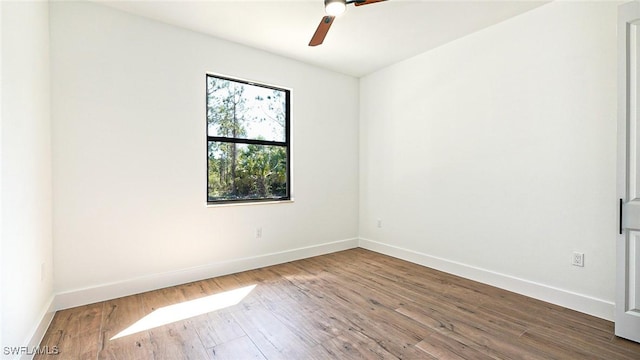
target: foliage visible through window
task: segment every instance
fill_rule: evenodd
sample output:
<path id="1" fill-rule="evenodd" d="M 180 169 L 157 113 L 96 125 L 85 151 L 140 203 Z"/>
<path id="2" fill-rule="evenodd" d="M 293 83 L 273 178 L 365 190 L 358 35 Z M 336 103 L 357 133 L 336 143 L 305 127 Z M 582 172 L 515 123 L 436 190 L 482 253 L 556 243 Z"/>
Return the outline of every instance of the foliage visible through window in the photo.
<path id="1" fill-rule="evenodd" d="M 207 197 L 208 203 L 238 201 L 285 200 L 290 198 L 289 104 L 290 92 L 287 90 L 215 76 L 207 75 L 206 79 L 207 95 Z"/>

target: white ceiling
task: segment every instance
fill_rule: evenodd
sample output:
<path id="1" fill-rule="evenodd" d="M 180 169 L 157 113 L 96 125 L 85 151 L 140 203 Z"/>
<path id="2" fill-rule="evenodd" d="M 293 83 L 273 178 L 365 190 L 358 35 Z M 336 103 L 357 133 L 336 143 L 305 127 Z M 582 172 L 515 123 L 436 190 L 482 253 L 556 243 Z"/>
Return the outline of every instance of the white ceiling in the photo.
<path id="1" fill-rule="evenodd" d="M 492 1 L 394 0 L 357 7 L 349 5 L 346 13 L 336 18 L 323 44 L 316 47 L 308 47 L 309 41 L 324 14 L 323 0 L 304 0 L 272 1 L 264 0 L 244 1 L 240 0 L 178 1 L 98 1 L 102 4 L 128 12 L 217 37 L 354 76 L 359 77 L 394 63 L 421 53 L 542 5 L 548 1 Z"/>

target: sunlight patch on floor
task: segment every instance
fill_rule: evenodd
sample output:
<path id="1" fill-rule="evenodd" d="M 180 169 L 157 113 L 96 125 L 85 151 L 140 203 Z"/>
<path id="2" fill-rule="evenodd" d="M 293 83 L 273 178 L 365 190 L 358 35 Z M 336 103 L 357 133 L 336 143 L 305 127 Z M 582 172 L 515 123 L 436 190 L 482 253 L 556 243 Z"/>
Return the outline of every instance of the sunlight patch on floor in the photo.
<path id="1" fill-rule="evenodd" d="M 252 285 L 228 291 L 197 299 L 171 305 L 160 308 L 147 315 L 119 333 L 109 340 L 113 340 L 136 333 L 200 315 L 236 305 L 241 301 L 254 289 L 256 285 Z"/>

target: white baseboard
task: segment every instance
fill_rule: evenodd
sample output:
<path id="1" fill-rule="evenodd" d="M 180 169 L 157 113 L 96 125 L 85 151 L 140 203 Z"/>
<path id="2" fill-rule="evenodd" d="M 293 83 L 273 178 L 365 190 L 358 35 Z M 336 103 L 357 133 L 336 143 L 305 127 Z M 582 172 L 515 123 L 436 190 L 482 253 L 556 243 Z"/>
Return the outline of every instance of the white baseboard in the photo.
<path id="1" fill-rule="evenodd" d="M 367 239 L 361 238 L 359 242 L 359 247 L 428 267 L 479 282 L 554 304 L 604 319 L 613 321 L 614 317 L 615 303 L 604 300 L 519 278 L 445 259 Z"/>
<path id="2" fill-rule="evenodd" d="M 358 247 L 358 238 L 353 238 L 317 245 L 257 256 L 244 258 L 209 264 L 170 272 L 140 277 L 59 293 L 55 295 L 54 310 L 60 310 L 75 307 L 158 289 L 224 275 L 283 263 Z"/>
<path id="3" fill-rule="evenodd" d="M 25 351 L 21 355 L 17 355 L 15 359 L 25 360 L 32 359 L 42 340 L 55 314 L 54 303 L 54 296 L 52 295 L 41 311 L 38 318 L 38 322 L 30 332 L 23 348 Z"/>
<path id="4" fill-rule="evenodd" d="M 166 273 L 152 275 L 63 292 L 56 294 L 35 330 L 29 344 L 38 344 L 51 320 L 55 311 L 102 301 L 219 276 L 283 263 L 358 247 L 370 250 L 432 268 L 534 298 L 608 320 L 613 321 L 615 303 L 550 286 L 476 267 L 363 238 L 353 238 L 312 246 L 279 252 L 209 264 Z"/>

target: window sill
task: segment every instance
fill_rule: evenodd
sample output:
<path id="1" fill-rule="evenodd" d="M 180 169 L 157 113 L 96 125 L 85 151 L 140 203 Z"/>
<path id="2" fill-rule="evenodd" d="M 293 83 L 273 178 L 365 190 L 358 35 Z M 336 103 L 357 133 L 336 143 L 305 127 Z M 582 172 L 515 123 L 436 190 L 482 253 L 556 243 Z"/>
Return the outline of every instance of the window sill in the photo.
<path id="1" fill-rule="evenodd" d="M 294 203 L 294 198 L 289 200 L 264 201 L 246 202 L 230 203 L 210 204 L 206 204 L 207 208 L 230 207 L 243 206 L 255 206 L 281 204 L 289 204 Z"/>

